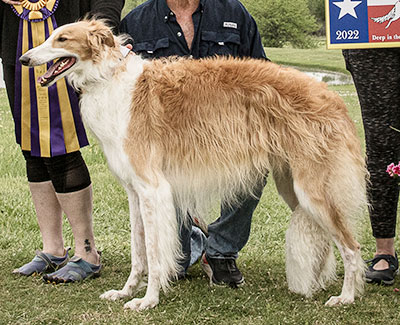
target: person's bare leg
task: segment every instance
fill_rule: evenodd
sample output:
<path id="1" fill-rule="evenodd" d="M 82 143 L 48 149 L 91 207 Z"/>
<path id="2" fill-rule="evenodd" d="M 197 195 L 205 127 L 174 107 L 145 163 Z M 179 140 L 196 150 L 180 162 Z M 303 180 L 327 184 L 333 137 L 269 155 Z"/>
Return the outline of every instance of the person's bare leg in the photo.
<path id="1" fill-rule="evenodd" d="M 100 258 L 96 248 L 93 231 L 92 212 L 92 185 L 91 185 L 79 191 L 67 193 L 56 193 L 57 197 L 62 209 L 65 213 L 71 226 L 75 241 L 75 256 L 82 258 L 85 261 L 97 265 L 100 263 Z"/>
<path id="2" fill-rule="evenodd" d="M 55 193 L 55 191 L 51 181 L 47 181 L 43 182 L 29 182 L 29 185 L 34 205 L 43 243 L 43 252 L 49 254 L 60 257 L 65 255 L 64 244 L 62 234 L 62 212 L 61 207 Z"/>
<path id="3" fill-rule="evenodd" d="M 13 273 L 28 276 L 34 274 L 40 274 L 44 272 L 53 271 L 65 265 L 68 261 L 68 253 L 65 249 L 62 234 L 62 210 L 55 193 L 55 190 L 51 181 L 45 181 L 43 182 L 29 182 L 30 189 L 42 238 L 43 246 L 43 251 L 37 251 L 33 260 L 20 267 L 13 270 Z"/>

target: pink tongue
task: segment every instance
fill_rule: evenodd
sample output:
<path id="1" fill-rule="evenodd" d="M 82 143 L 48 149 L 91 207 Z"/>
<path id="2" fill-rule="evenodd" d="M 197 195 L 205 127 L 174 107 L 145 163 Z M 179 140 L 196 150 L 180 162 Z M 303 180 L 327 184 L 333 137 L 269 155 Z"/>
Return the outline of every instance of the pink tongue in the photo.
<path id="1" fill-rule="evenodd" d="M 39 77 L 38 76 L 37 83 L 43 83 L 41 82 L 45 79 L 47 79 L 52 76 L 54 72 L 59 64 L 59 62 L 57 62 L 50 66 L 50 67 L 45 73 L 45 74 Z"/>
<path id="2" fill-rule="evenodd" d="M 69 58 L 63 58 L 59 60 L 52 65 L 50 67 L 46 72 L 45 74 L 38 78 L 37 83 L 41 83 L 45 82 L 44 79 L 48 79 L 54 77 L 59 74 L 68 69 L 75 63 L 76 59 L 71 57 Z M 57 70 L 60 65 L 64 62 L 64 66 L 58 71 Z"/>
<path id="3" fill-rule="evenodd" d="M 43 76 L 45 78 L 47 78 L 53 75 L 54 72 L 59 65 L 59 62 L 57 62 L 53 64 L 46 72 Z"/>

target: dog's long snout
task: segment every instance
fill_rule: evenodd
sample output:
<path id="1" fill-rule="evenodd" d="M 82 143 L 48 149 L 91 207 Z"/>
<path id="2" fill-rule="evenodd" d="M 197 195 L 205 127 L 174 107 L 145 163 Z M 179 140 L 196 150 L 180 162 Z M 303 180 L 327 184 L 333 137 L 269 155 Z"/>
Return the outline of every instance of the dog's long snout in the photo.
<path id="1" fill-rule="evenodd" d="M 30 58 L 26 55 L 22 55 L 19 59 L 19 60 L 22 65 L 29 66 L 30 62 Z"/>

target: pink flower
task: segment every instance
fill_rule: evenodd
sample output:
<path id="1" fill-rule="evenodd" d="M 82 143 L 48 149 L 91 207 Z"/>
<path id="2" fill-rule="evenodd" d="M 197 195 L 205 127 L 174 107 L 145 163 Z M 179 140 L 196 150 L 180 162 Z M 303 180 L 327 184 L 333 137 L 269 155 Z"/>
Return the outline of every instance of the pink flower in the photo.
<path id="1" fill-rule="evenodd" d="M 399 177 L 400 175 L 400 161 L 398 165 L 396 165 L 393 163 L 387 166 L 387 168 L 386 172 L 392 177 Z"/>
<path id="2" fill-rule="evenodd" d="M 393 169 L 395 165 L 393 164 L 395 163 L 391 163 L 391 164 L 387 166 L 387 168 L 386 172 L 392 177 L 394 176 Z"/>

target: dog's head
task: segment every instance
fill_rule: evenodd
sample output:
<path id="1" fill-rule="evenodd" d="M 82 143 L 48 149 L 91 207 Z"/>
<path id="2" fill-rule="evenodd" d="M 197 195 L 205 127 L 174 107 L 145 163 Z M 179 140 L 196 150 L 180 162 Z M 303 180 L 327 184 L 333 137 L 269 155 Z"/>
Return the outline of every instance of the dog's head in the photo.
<path id="1" fill-rule="evenodd" d="M 115 39 L 110 28 L 102 20 L 84 20 L 79 22 L 68 24 L 57 28 L 47 40 L 43 44 L 28 51 L 19 58 L 21 64 L 28 66 L 36 66 L 44 64 L 51 61 L 56 60 L 43 76 L 38 78 L 38 83 L 47 87 L 55 83 L 56 81 L 72 72 L 77 70 L 86 64 L 95 64 L 101 61 L 102 57 L 107 54 L 108 50 L 116 47 Z"/>

